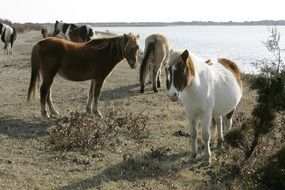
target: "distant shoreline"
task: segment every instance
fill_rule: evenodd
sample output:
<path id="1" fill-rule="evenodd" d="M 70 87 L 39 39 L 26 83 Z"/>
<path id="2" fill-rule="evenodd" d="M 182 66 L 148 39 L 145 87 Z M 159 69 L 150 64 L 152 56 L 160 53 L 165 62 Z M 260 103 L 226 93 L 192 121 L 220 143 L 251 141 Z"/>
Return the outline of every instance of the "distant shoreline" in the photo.
<path id="1" fill-rule="evenodd" d="M 83 25 L 85 24 L 90 25 L 94 27 L 153 27 L 182 26 L 275 26 L 273 25 L 280 26 L 285 26 L 285 20 L 263 20 L 259 21 L 255 21 L 235 22 L 230 21 L 228 22 L 223 22 L 205 21 L 207 22 L 201 21 L 181 22 L 93 22 L 87 22 L 75 23 L 79 25 Z M 42 23 L 40 24 L 47 25 L 53 25 L 53 23 Z"/>

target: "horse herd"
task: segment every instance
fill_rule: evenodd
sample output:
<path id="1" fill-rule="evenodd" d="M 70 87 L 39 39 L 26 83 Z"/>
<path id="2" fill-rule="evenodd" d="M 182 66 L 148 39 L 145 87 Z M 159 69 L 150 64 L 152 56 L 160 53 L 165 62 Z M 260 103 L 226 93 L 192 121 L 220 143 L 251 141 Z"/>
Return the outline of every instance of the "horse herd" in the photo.
<path id="1" fill-rule="evenodd" d="M 171 49 L 168 41 L 166 37 L 160 34 L 152 34 L 146 38 L 144 55 L 140 67 L 140 72 L 139 81 L 141 86 L 140 93 L 144 93 L 146 75 L 149 71 L 149 81 L 152 83 L 153 91 L 157 92 L 161 85 L 160 76 L 162 68 L 165 72 L 167 94 L 171 101 L 175 101 L 180 100 L 185 110 L 187 118 L 190 124 L 192 143 L 191 159 L 195 160 L 197 153 L 197 128 L 200 123 L 202 130 L 202 137 L 205 147 L 204 165 L 210 165 L 211 161 L 210 142 L 210 132 L 211 126 L 216 126 L 218 130 L 218 148 L 222 148 L 223 137 L 222 116 L 225 116 L 225 131 L 230 131 L 232 124 L 232 116 L 242 96 L 242 83 L 239 69 L 235 63 L 230 60 L 223 58 L 214 58 L 206 61 L 197 57 L 191 52 L 187 50 L 180 51 L 180 50 Z M 68 24 L 56 21 L 53 36 L 61 32 L 68 40 L 52 37 L 48 37 L 36 43 L 33 47 L 31 57 L 31 78 L 28 93 L 28 101 L 34 93 L 41 74 L 42 78 L 42 84 L 40 88 L 40 94 L 41 114 L 45 117 L 50 117 L 50 114 L 56 116 L 60 115 L 53 105 L 51 94 L 51 89 L 52 83 L 56 74 L 68 80 L 75 81 L 82 81 L 91 80 L 88 99 L 86 107 L 86 112 L 91 115 L 102 117 L 98 107 L 101 90 L 105 80 L 109 76 L 116 65 L 125 58 L 132 69 L 136 68 L 138 64 L 138 58 L 139 46 L 138 44 L 139 36 L 131 33 L 113 37 L 104 37 L 96 39 L 90 39 L 93 34 L 93 30 L 87 26 L 78 27 L 72 24 Z M 5 26 L 4 33 L 14 31 Z M 43 35 L 48 33 L 42 30 Z M 48 113 L 46 104 L 48 104 L 49 111 Z"/>

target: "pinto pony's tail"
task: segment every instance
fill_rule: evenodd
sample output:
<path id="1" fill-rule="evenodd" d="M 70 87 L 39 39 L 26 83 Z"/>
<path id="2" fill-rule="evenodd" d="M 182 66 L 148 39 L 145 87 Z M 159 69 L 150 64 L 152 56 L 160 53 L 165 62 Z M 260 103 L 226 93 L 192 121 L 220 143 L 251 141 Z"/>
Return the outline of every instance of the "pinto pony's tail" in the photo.
<path id="1" fill-rule="evenodd" d="M 35 95 L 35 88 L 38 83 L 40 78 L 40 74 L 39 55 L 38 56 L 39 50 L 39 45 L 37 44 L 35 45 L 34 45 L 31 56 L 31 76 L 30 83 L 28 91 L 27 101 L 29 102 L 31 95 L 31 94 Z"/>
<path id="2" fill-rule="evenodd" d="M 12 45 L 17 38 L 17 33 L 15 28 L 13 27 L 12 26 L 13 32 L 11 35 L 10 40 L 10 41 Z"/>
<path id="3" fill-rule="evenodd" d="M 145 48 L 146 48 L 143 59 L 142 58 L 142 62 L 140 68 L 140 82 L 141 86 L 144 86 L 144 79 L 147 74 L 149 69 L 149 65 L 150 63 L 149 58 L 151 54 L 154 50 L 156 45 L 156 41 L 152 41 L 150 42 L 149 42 Z"/>

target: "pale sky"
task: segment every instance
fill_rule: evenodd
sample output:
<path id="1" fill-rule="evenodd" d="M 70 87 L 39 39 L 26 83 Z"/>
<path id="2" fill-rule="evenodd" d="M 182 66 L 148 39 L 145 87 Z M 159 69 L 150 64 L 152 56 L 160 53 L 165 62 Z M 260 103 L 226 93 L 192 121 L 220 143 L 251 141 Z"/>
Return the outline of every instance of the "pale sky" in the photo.
<path id="1" fill-rule="evenodd" d="M 0 18 L 22 23 L 27 22 L 55 22 L 55 20 L 61 20 L 72 23 L 83 22 L 162 22 L 185 21 L 244 21 L 267 20 L 285 20 L 285 0 L 194 0 L 139 0 L 141 1 L 133 0 L 63 0 L 3 0 L 1 3 Z"/>

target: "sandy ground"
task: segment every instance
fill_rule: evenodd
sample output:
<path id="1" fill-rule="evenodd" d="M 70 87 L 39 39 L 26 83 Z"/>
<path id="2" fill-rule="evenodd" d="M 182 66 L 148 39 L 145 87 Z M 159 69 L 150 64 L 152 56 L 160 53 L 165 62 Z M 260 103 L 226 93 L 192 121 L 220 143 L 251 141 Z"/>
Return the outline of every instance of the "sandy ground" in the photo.
<path id="1" fill-rule="evenodd" d="M 91 188 L 98 189 L 188 189 L 193 187 L 202 188 L 207 176 L 205 171 L 189 169 L 187 162 L 190 151 L 189 139 L 185 138 L 180 138 L 173 136 L 174 131 L 181 130 L 188 132 L 189 127 L 181 105 L 177 103 L 170 102 L 166 94 L 164 75 L 162 79 L 162 90 L 156 94 L 152 92 L 152 87 L 148 85 L 144 94 L 139 94 L 138 69 L 132 70 L 125 61 L 119 64 L 111 75 L 106 81 L 103 89 L 99 107 L 103 116 L 110 107 L 117 109 L 123 108 L 131 110 L 136 113 L 143 111 L 150 117 L 149 126 L 150 134 L 143 144 L 127 143 L 121 147 L 111 147 L 84 155 L 77 152 L 61 152 L 51 150 L 47 142 L 49 130 L 54 124 L 56 120 L 48 120 L 41 118 L 39 100 L 38 96 L 28 104 L 26 100 L 30 76 L 30 56 L 32 45 L 42 38 L 39 31 L 32 31 L 18 35 L 13 55 L 4 55 L 0 52 L 0 189 L 87 189 Z M 55 106 L 62 116 L 66 116 L 72 111 L 85 112 L 85 108 L 90 82 L 71 82 L 56 76 L 54 82 L 52 95 Z M 153 164 L 160 169 L 158 173 L 152 175 L 158 170 L 151 168 L 145 171 L 143 166 L 125 175 L 120 173 L 128 164 L 123 161 L 123 153 L 133 154 L 138 162 L 152 149 L 166 146 L 169 150 L 168 155 L 163 161 L 152 160 Z M 245 95 L 238 110 L 248 113 L 253 101 L 252 95 Z M 88 165 L 77 163 L 74 159 L 88 160 Z M 213 151 L 213 163 L 217 159 Z"/>

